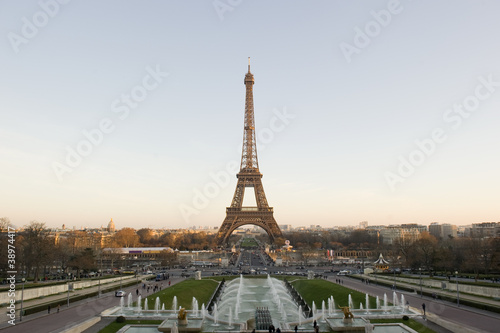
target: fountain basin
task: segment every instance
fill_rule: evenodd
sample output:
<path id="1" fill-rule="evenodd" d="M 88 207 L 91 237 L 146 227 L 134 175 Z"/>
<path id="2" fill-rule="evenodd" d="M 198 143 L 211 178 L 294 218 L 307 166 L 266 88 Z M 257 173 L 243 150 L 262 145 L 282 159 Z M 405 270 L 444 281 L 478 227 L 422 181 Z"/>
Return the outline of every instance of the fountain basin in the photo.
<path id="1" fill-rule="evenodd" d="M 171 332 L 174 322 L 177 326 L 177 330 L 179 333 L 186 332 L 201 332 L 202 330 L 203 318 L 188 318 L 187 324 L 183 325 L 178 323 L 178 318 L 168 318 L 161 323 L 158 327 L 157 330 L 161 332 Z"/>
<path id="2" fill-rule="evenodd" d="M 327 323 L 334 332 L 365 332 L 365 327 L 367 323 L 366 321 L 360 318 L 356 318 L 346 319 L 342 318 L 336 319 L 329 319 L 325 319 Z"/>

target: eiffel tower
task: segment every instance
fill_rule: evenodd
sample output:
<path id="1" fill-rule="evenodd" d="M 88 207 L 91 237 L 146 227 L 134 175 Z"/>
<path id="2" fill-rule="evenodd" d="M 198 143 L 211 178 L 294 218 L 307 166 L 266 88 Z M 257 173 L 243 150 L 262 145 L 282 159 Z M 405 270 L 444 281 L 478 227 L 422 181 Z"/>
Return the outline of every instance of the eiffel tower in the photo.
<path id="1" fill-rule="evenodd" d="M 246 98 L 244 124 L 244 129 L 241 164 L 239 173 L 237 175 L 238 180 L 234 196 L 230 207 L 226 207 L 226 217 L 219 229 L 216 239 L 218 244 L 224 244 L 235 229 L 241 226 L 250 224 L 258 226 L 264 229 L 270 238 L 271 242 L 275 242 L 276 239 L 282 237 L 281 231 L 273 216 L 273 208 L 269 206 L 264 191 L 261 179 L 263 175 L 259 171 L 257 155 L 254 114 L 253 91 L 254 78 L 250 70 L 250 57 L 248 63 L 248 72 L 245 76 L 244 83 L 246 87 Z M 245 190 L 249 187 L 253 187 L 254 192 L 257 205 L 256 207 L 243 207 L 243 201 Z"/>

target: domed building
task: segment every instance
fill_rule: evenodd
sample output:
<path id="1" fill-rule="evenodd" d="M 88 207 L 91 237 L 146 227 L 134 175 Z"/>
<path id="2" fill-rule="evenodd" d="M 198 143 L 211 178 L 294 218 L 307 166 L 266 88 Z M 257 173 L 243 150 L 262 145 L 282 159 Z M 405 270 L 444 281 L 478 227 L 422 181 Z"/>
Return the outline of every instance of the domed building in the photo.
<path id="1" fill-rule="evenodd" d="M 107 231 L 110 232 L 115 232 L 115 225 L 112 219 L 112 217 L 109 223 L 108 222 Z"/>

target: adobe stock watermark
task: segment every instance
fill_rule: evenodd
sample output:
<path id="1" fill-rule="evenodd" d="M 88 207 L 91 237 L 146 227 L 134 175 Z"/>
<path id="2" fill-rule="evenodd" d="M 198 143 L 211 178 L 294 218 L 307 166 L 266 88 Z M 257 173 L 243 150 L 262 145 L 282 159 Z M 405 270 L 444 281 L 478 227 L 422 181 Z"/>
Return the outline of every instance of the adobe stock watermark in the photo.
<path id="1" fill-rule="evenodd" d="M 21 18 L 22 25 L 20 29 L 20 34 L 13 32 L 8 32 L 7 37 L 13 50 L 16 54 L 19 53 L 21 45 L 26 44 L 38 35 L 41 29 L 48 25 L 51 19 L 55 17 L 59 12 L 62 6 L 67 4 L 72 0 L 41 0 L 37 3 L 41 9 L 37 11 L 29 18 L 25 16 Z"/>
<path id="2" fill-rule="evenodd" d="M 105 136 L 113 132 L 116 127 L 116 121 L 109 117 L 104 117 L 98 123 L 96 127 L 89 130 L 85 129 L 81 132 L 83 137 L 75 146 L 65 145 L 66 155 L 63 162 L 57 161 L 52 161 L 52 168 L 59 182 L 62 182 L 65 175 L 70 173 L 82 163 L 83 159 L 91 154 L 94 150 L 94 148 L 100 146 L 104 140 Z M 159 64 L 154 68 L 147 66 L 145 69 L 146 73 L 143 77 L 141 83 L 136 85 L 130 89 L 129 93 L 123 93 L 111 103 L 111 112 L 122 121 L 129 117 L 131 110 L 138 108 L 141 102 L 143 102 L 151 92 L 159 87 L 159 86 L 169 74 L 161 70 Z"/>
<path id="3" fill-rule="evenodd" d="M 231 12 L 244 1 L 242 0 L 213 0 L 212 4 L 221 22 L 222 20 L 223 22 L 226 12 Z"/>
<path id="4" fill-rule="evenodd" d="M 354 33 L 352 44 L 343 41 L 339 45 L 341 51 L 347 62 L 347 63 L 351 63 L 353 56 L 361 53 L 361 51 L 370 45 L 373 39 L 380 35 L 383 29 L 387 27 L 392 21 L 393 17 L 400 14 L 404 9 L 399 0 L 390 0 L 387 4 L 386 9 L 382 9 L 377 11 L 373 10 L 369 12 L 373 19 L 365 23 L 363 29 L 357 26 L 353 27 Z"/>
<path id="5" fill-rule="evenodd" d="M 225 164 L 225 169 L 214 172 L 209 172 L 210 181 L 200 188 L 197 187 L 193 189 L 193 196 L 190 204 L 179 204 L 179 210 L 183 219 L 186 223 L 190 223 L 191 216 L 199 214 L 203 209 L 208 207 L 210 200 L 216 198 L 220 193 L 224 189 L 229 185 L 231 178 L 235 176 L 240 170 L 240 162 L 236 160 L 232 160 Z M 296 115 L 287 112 L 286 106 L 281 110 L 273 109 L 273 115 L 270 120 L 268 126 L 257 131 L 256 135 L 257 145 L 257 151 L 263 151 L 275 138 L 277 133 L 283 132 L 292 122 Z M 238 146 L 240 155 L 241 153 L 242 143 Z"/>
<path id="6" fill-rule="evenodd" d="M 447 129 L 449 133 L 450 128 L 454 131 L 460 128 L 464 119 L 467 119 L 480 107 L 481 103 L 491 97 L 497 90 L 500 85 L 500 81 L 494 81 L 493 74 L 485 76 L 480 76 L 476 79 L 480 82 L 475 88 L 473 93 L 464 98 L 460 103 L 455 103 L 443 113 L 443 121 L 450 127 L 437 127 L 431 130 L 429 137 L 419 140 L 414 141 L 416 148 L 405 156 L 401 155 L 398 156 L 398 164 L 397 169 L 393 172 L 387 171 L 384 175 L 385 180 L 391 191 L 395 191 L 397 185 L 406 181 L 409 177 L 413 175 L 418 167 L 424 164 L 427 159 L 435 153 L 439 145 L 443 143 L 448 139 Z"/>

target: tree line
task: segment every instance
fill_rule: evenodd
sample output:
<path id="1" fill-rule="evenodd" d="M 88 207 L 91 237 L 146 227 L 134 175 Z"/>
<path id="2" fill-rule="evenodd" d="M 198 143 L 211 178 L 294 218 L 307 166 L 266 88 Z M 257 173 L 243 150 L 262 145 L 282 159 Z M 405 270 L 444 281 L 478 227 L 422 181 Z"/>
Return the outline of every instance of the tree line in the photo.
<path id="1" fill-rule="evenodd" d="M 169 247 L 175 250 L 205 250 L 216 249 L 215 234 L 188 231 L 180 232 L 169 231 L 160 233 L 148 228 L 136 230 L 132 228 L 124 228 L 104 238 L 101 232 L 75 230 L 62 233 L 54 233 L 43 223 L 33 220 L 16 234 L 16 270 L 37 281 L 48 272 L 63 274 L 73 271 L 78 276 L 82 273 L 97 271 L 103 255 L 103 248 L 151 247 Z M 380 253 L 390 261 L 392 268 L 407 268 L 449 272 L 461 271 L 476 275 L 500 272 L 500 238 L 454 238 L 438 239 L 426 232 L 421 233 L 420 237 L 416 240 L 400 238 L 395 240 L 392 244 L 384 244 L 383 239 L 363 229 L 350 232 L 326 231 L 305 232 L 301 231 L 285 233 L 283 239 L 279 239 L 274 249 L 279 249 L 287 238 L 297 251 L 310 253 L 314 251 L 326 254 L 326 250 L 333 250 L 337 253 L 343 250 L 362 250 L 371 252 L 373 257 L 363 259 L 375 261 Z M 0 228 L 2 232 L 0 243 L 2 254 L 0 264 L 0 270 L 4 278 L 7 271 L 7 228 L 10 224 L 9 218 L 0 218 Z M 262 244 L 269 242 L 267 234 L 258 237 Z M 240 236 L 232 235 L 229 243 L 234 244 L 239 240 Z"/>

